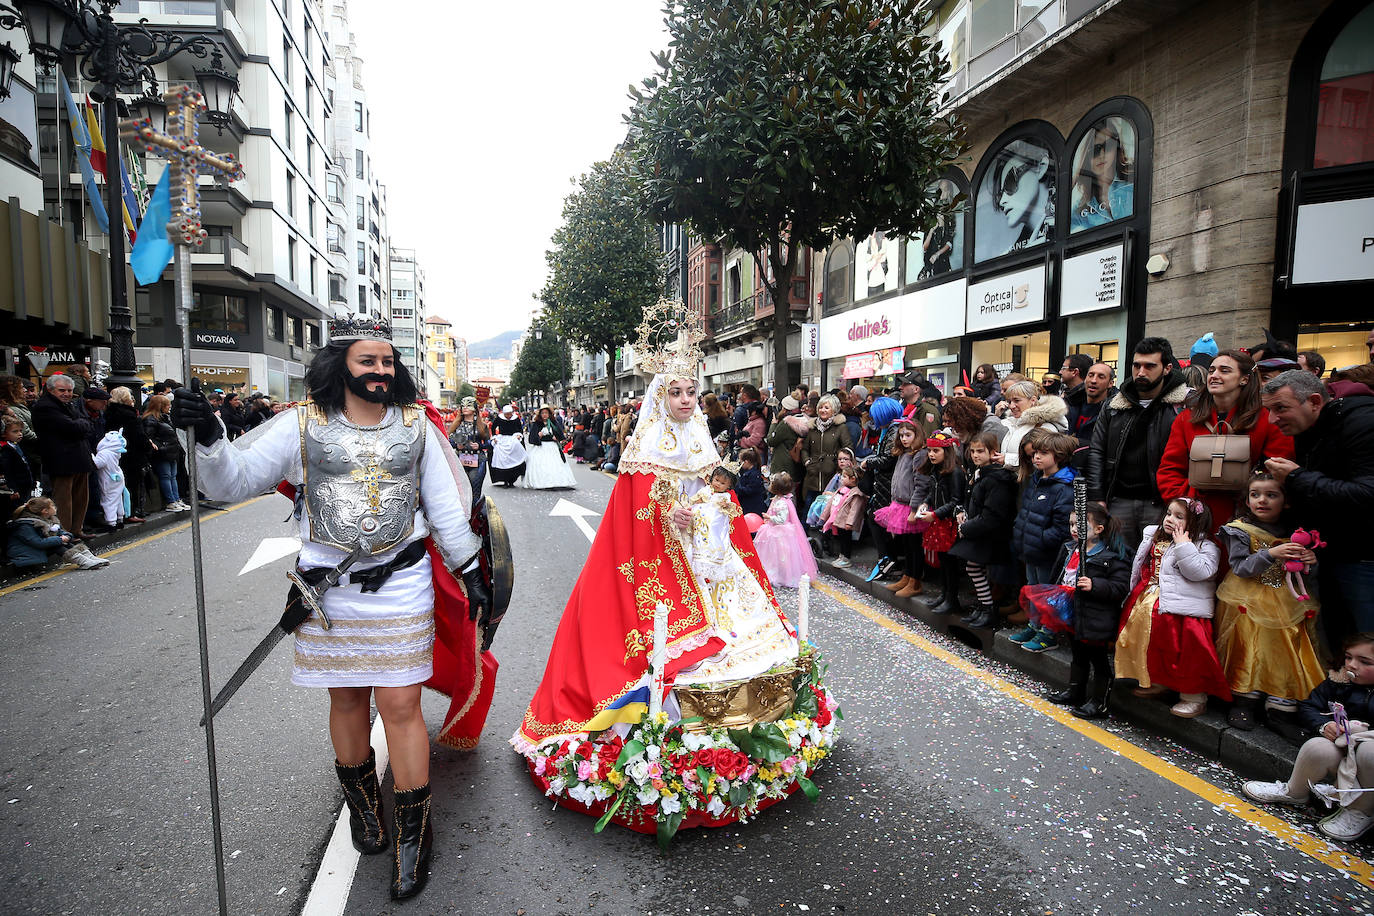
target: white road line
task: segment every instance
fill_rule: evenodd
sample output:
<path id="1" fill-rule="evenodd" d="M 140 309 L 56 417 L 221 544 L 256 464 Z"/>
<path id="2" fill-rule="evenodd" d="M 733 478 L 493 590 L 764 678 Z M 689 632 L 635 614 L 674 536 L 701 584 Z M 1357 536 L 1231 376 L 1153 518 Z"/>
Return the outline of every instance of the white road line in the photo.
<path id="1" fill-rule="evenodd" d="M 346 803 L 341 809 L 333 832 L 302 912 L 302 916 L 341 916 L 345 909 L 361 854 L 353 847 L 348 820 L 348 809 Z M 379 715 L 374 723 L 371 734 L 371 743 L 376 752 L 376 764 L 379 782 L 384 775 L 388 766 L 389 754 L 382 721 Z"/>

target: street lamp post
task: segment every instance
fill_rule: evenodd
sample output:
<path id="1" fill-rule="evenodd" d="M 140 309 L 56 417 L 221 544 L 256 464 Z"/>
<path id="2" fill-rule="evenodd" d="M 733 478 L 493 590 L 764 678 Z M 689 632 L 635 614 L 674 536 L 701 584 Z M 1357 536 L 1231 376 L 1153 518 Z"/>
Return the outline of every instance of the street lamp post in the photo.
<path id="1" fill-rule="evenodd" d="M 142 25 L 118 26 L 111 15 L 119 2 L 112 0 L 14 0 L 29 29 L 31 51 L 38 66 L 48 74 L 68 55 L 75 56 L 80 74 L 95 83 L 104 100 L 103 134 L 114 153 L 106 169 L 106 208 L 109 218 L 110 307 L 108 328 L 111 356 L 110 387 L 125 386 L 138 398 L 143 386 L 137 375 L 133 344 L 134 331 L 125 276 L 126 248 L 122 225 L 123 204 L 118 92 L 147 82 L 155 95 L 156 78 L 153 67 L 184 51 L 198 58 L 211 57 L 211 67 L 195 72 L 212 109 L 207 119 L 220 128 L 227 121 L 238 79 L 224 70 L 217 43 L 207 35 L 184 37 L 174 32 L 149 29 Z"/>

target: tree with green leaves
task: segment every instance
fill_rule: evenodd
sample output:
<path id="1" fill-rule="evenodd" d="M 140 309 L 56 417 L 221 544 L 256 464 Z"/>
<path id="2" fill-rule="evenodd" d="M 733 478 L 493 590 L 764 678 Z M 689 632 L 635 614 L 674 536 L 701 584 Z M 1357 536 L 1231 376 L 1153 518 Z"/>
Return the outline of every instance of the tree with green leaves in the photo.
<path id="1" fill-rule="evenodd" d="M 555 381 L 561 380 L 569 360 L 566 344 L 549 328 L 535 324 L 520 351 L 507 389 L 518 396 L 538 394 L 541 398 Z"/>
<path id="2" fill-rule="evenodd" d="M 643 212 L 623 154 L 617 152 L 609 161 L 599 162 L 577 180 L 577 190 L 564 201 L 563 222 L 551 238 L 553 247 L 545 253 L 550 275 L 538 297 L 545 305 L 544 316 L 561 338 L 588 352 L 608 353 L 608 400 L 615 401 L 614 352 L 626 342 L 639 322 L 643 308 L 658 300 L 661 287 L 661 261 L 656 241 L 655 226 Z"/>
<path id="3" fill-rule="evenodd" d="M 651 216 L 685 224 L 706 239 L 723 240 L 754 253 L 765 267 L 764 284 L 776 307 L 774 320 L 775 386 L 787 384 L 786 336 L 791 327 L 789 292 L 802 246 L 824 253 L 836 239 L 866 237 L 878 229 L 905 235 L 929 230 L 942 208 L 932 185 L 963 150 L 962 131 L 951 118 L 937 116 L 938 92 L 948 72 L 935 40 L 921 32 L 929 20 L 922 0 L 669 0 L 663 9 L 671 38 L 668 50 L 654 56 L 660 72 L 630 89 L 628 155 Z"/>

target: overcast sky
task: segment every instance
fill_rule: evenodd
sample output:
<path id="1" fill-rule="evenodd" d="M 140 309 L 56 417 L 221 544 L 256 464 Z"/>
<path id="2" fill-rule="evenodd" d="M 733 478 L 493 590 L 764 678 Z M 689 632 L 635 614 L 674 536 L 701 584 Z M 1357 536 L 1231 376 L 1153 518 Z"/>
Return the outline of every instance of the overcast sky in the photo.
<path id="1" fill-rule="evenodd" d="M 659 0 L 506 0 L 502 3 L 440 0 L 351 0 L 349 7 L 372 117 L 373 161 L 388 192 L 391 244 L 414 249 L 426 273 L 428 313 L 453 321 L 455 334 L 473 341 L 525 326 L 545 277 L 544 253 L 561 219 L 562 200 L 573 190 L 569 180 L 608 156 L 625 135 L 622 117 L 629 105 L 627 87 L 655 71 L 651 52 L 667 48 Z"/>

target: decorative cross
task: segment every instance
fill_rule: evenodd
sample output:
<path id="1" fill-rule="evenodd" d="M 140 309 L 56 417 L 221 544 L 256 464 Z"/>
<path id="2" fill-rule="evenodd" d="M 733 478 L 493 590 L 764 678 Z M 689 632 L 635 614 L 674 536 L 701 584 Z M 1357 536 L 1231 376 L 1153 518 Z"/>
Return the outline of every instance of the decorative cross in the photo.
<path id="1" fill-rule="evenodd" d="M 393 479 L 393 475 L 389 471 L 379 466 L 374 460 L 368 462 L 366 466 L 352 471 L 350 476 L 355 480 L 363 484 L 370 512 L 377 513 L 381 511 L 381 503 L 380 482 Z"/>
<path id="2" fill-rule="evenodd" d="M 121 122 L 121 138 L 139 141 L 147 149 L 157 148 L 168 159 L 173 205 L 167 228 L 169 238 L 178 244 L 189 247 L 202 245 L 207 235 L 201 223 L 200 194 L 197 180 L 202 164 L 213 174 L 220 174 L 232 181 L 243 179 L 244 168 L 234 155 L 209 152 L 198 144 L 198 111 L 205 106 L 203 96 L 187 86 L 169 88 L 162 96 L 168 111 L 167 121 L 168 133 L 162 133 L 154 128 L 150 119 L 127 119 Z"/>

